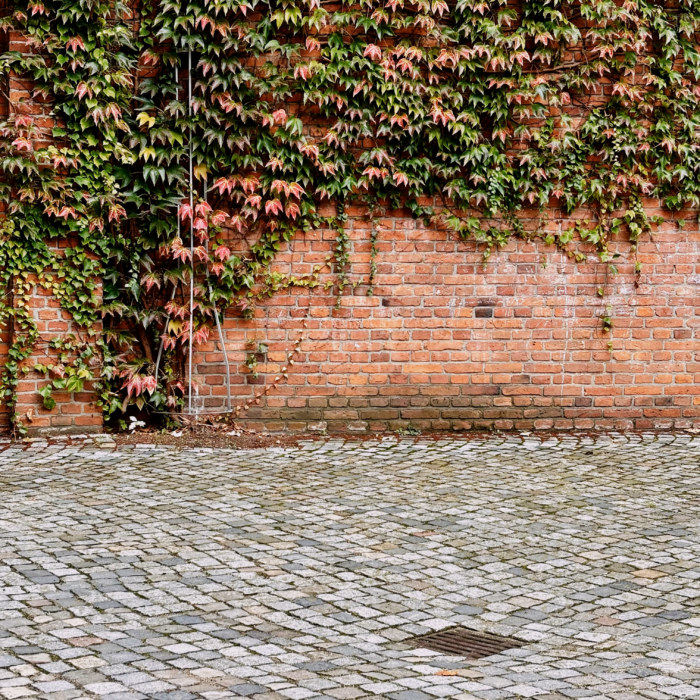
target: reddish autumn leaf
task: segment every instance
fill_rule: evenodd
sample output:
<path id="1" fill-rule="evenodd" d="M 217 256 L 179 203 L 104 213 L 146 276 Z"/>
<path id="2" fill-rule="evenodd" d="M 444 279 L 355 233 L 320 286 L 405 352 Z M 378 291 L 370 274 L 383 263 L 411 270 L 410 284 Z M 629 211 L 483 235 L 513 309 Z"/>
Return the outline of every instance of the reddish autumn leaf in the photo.
<path id="1" fill-rule="evenodd" d="M 203 217 L 208 213 L 212 211 L 212 207 L 205 201 L 200 201 L 195 206 L 195 211 L 198 216 Z"/>
<path id="2" fill-rule="evenodd" d="M 191 261 L 192 257 L 191 253 L 189 249 L 182 246 L 174 247 L 173 245 L 172 250 L 173 259 L 177 260 L 181 260 L 183 263 Z"/>
<path id="3" fill-rule="evenodd" d="M 206 341 L 209 337 L 210 329 L 206 326 L 201 326 L 198 330 L 193 333 L 193 339 L 195 343 L 200 344 Z"/>
<path id="4" fill-rule="evenodd" d="M 226 220 L 230 216 L 226 212 L 220 211 L 216 211 L 211 218 L 211 224 L 215 226 L 221 226 Z"/>
<path id="5" fill-rule="evenodd" d="M 286 123 L 287 119 L 287 114 L 286 110 L 282 109 L 278 109 L 272 113 L 272 117 L 275 123 L 282 124 Z"/>
<path id="6" fill-rule="evenodd" d="M 84 42 L 82 38 L 78 36 L 72 38 L 66 42 L 66 48 L 74 52 L 79 48 L 84 50 L 85 46 Z"/>
<path id="7" fill-rule="evenodd" d="M 108 218 L 108 222 L 117 222 L 126 216 L 126 211 L 122 205 L 114 204 L 109 207 Z"/>
<path id="8" fill-rule="evenodd" d="M 138 374 L 133 376 L 129 379 L 123 384 L 123 388 L 126 388 L 128 397 L 137 396 L 143 392 L 144 388 L 144 377 Z"/>
<path id="9" fill-rule="evenodd" d="M 214 252 L 215 256 L 220 260 L 224 261 L 229 259 L 231 255 L 231 250 L 227 246 L 221 245 Z"/>
<path id="10" fill-rule="evenodd" d="M 283 208 L 282 204 L 279 199 L 275 199 L 271 200 L 268 200 L 265 205 L 265 213 L 269 215 L 274 214 L 282 213 Z"/>
<path id="11" fill-rule="evenodd" d="M 381 48 L 374 44 L 368 44 L 365 49 L 364 54 L 365 57 L 368 57 L 375 61 L 379 60 L 381 58 L 382 54 Z"/>
<path id="12" fill-rule="evenodd" d="M 21 137 L 14 140 L 12 144 L 16 149 L 21 151 L 23 150 L 29 152 L 33 150 L 33 144 L 26 138 Z"/>

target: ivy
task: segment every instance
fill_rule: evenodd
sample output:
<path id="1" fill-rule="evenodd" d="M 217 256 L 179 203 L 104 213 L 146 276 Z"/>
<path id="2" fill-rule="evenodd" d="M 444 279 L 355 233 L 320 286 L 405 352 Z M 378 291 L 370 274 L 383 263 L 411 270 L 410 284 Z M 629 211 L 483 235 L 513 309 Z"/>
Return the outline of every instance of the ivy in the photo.
<path id="1" fill-rule="evenodd" d="M 626 231 L 633 246 L 654 228 L 643 202 L 657 198 L 673 210 L 700 206 L 700 52 L 698 44 L 700 9 L 692 0 L 525 0 L 515 4 L 500 0 L 342 0 L 332 6 L 313 0 L 147 0 L 16 0 L 3 26 L 23 35 L 31 52 L 8 52 L 0 58 L 0 70 L 30 87 L 29 100 L 17 102 L 0 128 L 1 196 L 6 208 L 0 236 L 1 324 L 14 324 L 13 345 L 0 380 L 0 392 L 11 405 L 19 371 L 40 339 L 26 306 L 34 285 L 46 285 L 87 336 L 50 348 L 60 359 L 35 366 L 50 378 L 52 387 L 70 390 L 71 382 L 97 381 L 100 403 L 108 416 L 130 406 L 173 411 L 183 404 L 188 337 L 201 344 L 215 332 L 215 318 L 231 310 L 250 317 L 257 300 L 291 285 L 316 286 L 319 269 L 306 279 L 280 275 L 271 269 L 278 251 L 300 231 L 322 228 L 337 231 L 333 256 L 338 294 L 349 293 L 347 205 L 404 207 L 431 226 L 448 225 L 457 235 L 481 242 L 487 257 L 514 237 L 539 237 L 581 260 L 575 238 L 594 246 L 605 264 L 614 264 L 608 249 L 613 238 Z M 542 225 L 557 206 L 567 215 L 582 209 L 592 213 L 569 230 L 544 233 L 524 226 L 523 209 L 539 209 Z M 377 227 L 371 224 L 370 284 L 375 277 Z M 320 217 L 320 204 L 336 206 L 335 217 Z"/>

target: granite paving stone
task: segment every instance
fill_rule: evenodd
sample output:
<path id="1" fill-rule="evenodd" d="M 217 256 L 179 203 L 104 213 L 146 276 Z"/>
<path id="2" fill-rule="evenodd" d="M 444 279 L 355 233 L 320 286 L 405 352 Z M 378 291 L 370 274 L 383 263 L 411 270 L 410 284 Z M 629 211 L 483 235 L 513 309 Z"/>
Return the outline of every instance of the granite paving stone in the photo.
<path id="1" fill-rule="evenodd" d="M 35 698 L 42 700 L 232 700 L 355 700 L 587 699 L 606 700 L 700 698 L 700 436 L 691 433 L 516 435 L 438 439 L 394 438 L 307 441 L 294 448 L 235 450 L 116 445 L 107 439 L 0 444 L 0 700 Z M 409 646 L 410 638 L 458 625 L 520 640 L 524 645 L 477 661 Z"/>

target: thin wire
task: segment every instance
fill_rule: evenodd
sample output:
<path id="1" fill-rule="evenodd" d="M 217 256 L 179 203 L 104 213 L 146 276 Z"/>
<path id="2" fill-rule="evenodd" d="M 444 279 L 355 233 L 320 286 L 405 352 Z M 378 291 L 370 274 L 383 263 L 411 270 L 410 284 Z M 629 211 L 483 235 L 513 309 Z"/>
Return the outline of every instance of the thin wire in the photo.
<path id="1" fill-rule="evenodd" d="M 154 377 L 155 375 L 157 381 L 159 367 L 164 347 L 164 338 L 161 337 L 155 368 Z M 179 73 L 178 68 L 176 65 L 174 70 L 175 84 L 175 100 L 179 101 Z M 179 203 L 176 210 L 177 230 L 177 236 L 179 240 L 181 237 L 181 228 L 179 207 Z M 177 289 L 177 280 L 175 280 L 173 289 L 170 300 L 171 302 L 173 300 Z M 171 315 L 169 313 L 166 318 L 165 328 L 165 332 L 167 332 Z"/>
<path id="2" fill-rule="evenodd" d="M 189 131 L 189 192 L 190 214 L 190 254 L 191 264 L 190 287 L 190 314 L 188 359 L 189 363 L 188 380 L 188 411 L 192 413 L 192 397 L 193 347 L 193 314 L 194 292 L 194 238 L 193 219 L 194 215 L 193 208 L 193 164 L 192 141 L 192 123 L 191 119 L 192 105 L 192 56 L 191 47 L 188 50 L 188 109 Z"/>

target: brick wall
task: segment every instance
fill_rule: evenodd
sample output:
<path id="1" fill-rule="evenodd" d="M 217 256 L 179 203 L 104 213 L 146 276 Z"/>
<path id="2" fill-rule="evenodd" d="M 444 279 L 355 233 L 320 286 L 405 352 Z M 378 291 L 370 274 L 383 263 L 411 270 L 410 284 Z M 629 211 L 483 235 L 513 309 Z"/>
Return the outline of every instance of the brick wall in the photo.
<path id="1" fill-rule="evenodd" d="M 102 416 L 94 401 L 94 395 L 89 389 L 80 393 L 54 393 L 57 407 L 51 411 L 44 410 L 37 390 L 49 382 L 36 371 L 21 375 L 16 410 L 22 421 L 32 432 L 57 431 L 78 433 L 99 431 L 102 427 Z M 70 332 L 80 332 L 71 317 L 52 296 L 50 292 L 39 287 L 35 287 L 30 306 L 41 337 L 33 357 L 23 363 L 30 368 L 36 362 L 49 363 L 56 358 L 56 353 L 48 348 L 51 338 Z M 48 107 L 33 101 L 26 82 L 10 77 L 9 84 L 5 86 L 2 94 L 8 96 L 14 114 L 28 113 L 35 117 L 39 126 L 49 128 L 54 124 Z M 0 32 L 0 47 L 14 51 L 27 51 L 26 45 L 20 34 Z M 5 363 L 12 338 L 12 326 L 0 328 L 0 367 Z M 10 413 L 6 405 L 0 402 L 0 430 L 9 428 Z M 8 102 L 6 98 L 0 101 L 0 118 L 4 119 L 8 112 Z M 1 290 L 5 294 L 11 290 Z"/>
<path id="2" fill-rule="evenodd" d="M 250 409 L 247 424 L 260 428 L 371 431 L 412 427 L 422 430 L 501 429 L 629 429 L 700 427 L 700 322 L 698 292 L 700 281 L 700 237 L 696 216 L 687 212 L 661 225 L 657 234 L 642 241 L 636 258 L 644 265 L 637 279 L 628 241 L 613 245 L 619 276 L 611 275 L 590 249 L 586 262 L 577 265 L 552 247 L 539 243 L 516 242 L 493 254 L 486 267 L 474 242 L 461 242 L 448 232 L 431 230 L 401 214 L 381 219 L 374 295 L 361 285 L 334 310 L 335 300 L 321 286 L 315 290 L 295 289 L 275 296 L 259 308 L 253 322 L 231 317 L 225 322 L 226 345 L 233 368 L 233 392 L 238 404 L 276 377 L 286 353 L 303 332 L 302 350 L 286 381 Z M 202 410 L 222 409 L 225 390 L 221 348 L 216 339 L 200 349 L 195 361 Z M 309 273 L 315 264 L 322 264 L 332 249 L 334 231 L 300 235 L 280 257 L 277 267 L 283 272 Z M 367 278 L 369 270 L 369 219 L 360 212 L 349 224 L 353 243 L 351 279 Z M 243 364 L 252 340 L 269 344 L 268 363 L 259 365 L 259 379 L 253 379 Z M 614 323 L 613 333 L 603 333 L 600 318 L 610 305 Z M 571 222 L 553 220 L 550 226 L 567 228 Z M 687 222 L 681 229 L 676 221 L 684 217 Z"/>
<path id="3" fill-rule="evenodd" d="M 379 219 L 377 273 L 372 296 L 364 283 L 342 297 L 340 308 L 324 283 L 334 278 L 326 268 L 316 289 L 293 288 L 261 303 L 252 322 L 232 313 L 223 322 L 235 405 L 261 391 L 273 380 L 300 334 L 305 339 L 287 378 L 247 412 L 247 425 L 272 430 L 379 431 L 412 426 L 420 430 L 505 429 L 634 429 L 700 427 L 700 304 L 697 293 L 700 282 L 700 236 L 696 216 L 688 213 L 666 220 L 654 237 L 642 240 L 637 257 L 644 267 L 637 280 L 628 241 L 617 242 L 619 276 L 611 275 L 591 250 L 585 263 L 576 264 L 556 250 L 541 243 L 515 242 L 494 254 L 486 265 L 476 243 L 457 241 L 452 233 L 430 229 L 400 213 Z M 42 410 L 37 390 L 45 381 L 32 373 L 20 383 L 18 410 L 32 430 L 98 430 L 102 422 L 92 394 L 56 395 L 57 407 L 52 411 Z M 225 408 L 225 377 L 221 348 L 215 336 L 196 353 L 195 369 L 200 395 L 196 403 L 203 412 Z M 297 275 L 309 274 L 332 253 L 335 231 L 301 234 L 279 257 L 276 269 Z M 31 304 L 44 341 L 33 359 L 43 360 L 48 338 L 70 328 L 70 318 L 46 292 L 38 288 Z M 369 276 L 371 222 L 361 211 L 348 224 L 352 245 L 349 281 Z M 261 356 L 256 380 L 243 363 L 257 341 L 269 345 L 267 357 Z M 602 332 L 600 317 L 609 305 L 614 322 L 612 334 Z M 566 228 L 571 222 L 554 220 L 550 226 Z M 0 335 L 0 363 L 7 338 Z"/>
<path id="4" fill-rule="evenodd" d="M 697 212 L 669 217 L 652 240 L 645 236 L 637 256 L 644 270 L 636 277 L 627 241 L 617 242 L 619 276 L 611 276 L 590 249 L 586 263 L 576 264 L 556 250 L 541 243 L 514 242 L 483 265 L 483 250 L 444 231 L 428 229 L 402 212 L 389 212 L 379 220 L 377 273 L 372 296 L 364 283 L 342 297 L 340 308 L 324 284 L 335 279 L 325 270 L 317 289 L 291 288 L 260 305 L 252 322 L 230 313 L 224 324 L 226 350 L 231 362 L 234 403 L 238 404 L 262 390 L 273 380 L 299 336 L 303 337 L 302 349 L 284 382 L 248 410 L 246 422 L 254 427 L 277 430 L 377 431 L 410 427 L 425 430 L 540 428 L 579 429 L 700 427 L 700 346 L 697 292 L 700 276 Z M 57 408 L 45 412 L 37 392 L 45 380 L 31 373 L 20 382 L 18 412 L 32 430 L 100 430 L 101 418 L 91 393 L 56 395 Z M 222 350 L 215 336 L 196 352 L 195 370 L 200 392 L 196 404 L 203 411 L 224 410 L 226 393 Z M 309 274 L 332 254 L 335 231 L 300 234 L 278 258 L 276 269 L 297 275 Z M 45 360 L 46 344 L 53 334 L 72 329 L 70 317 L 44 291 L 37 289 L 31 305 L 43 339 L 33 360 Z M 370 276 L 370 220 L 365 211 L 352 211 L 348 231 L 353 242 L 348 273 L 352 282 Z M 5 90 L 15 108 L 51 121 L 43 106 L 31 102 L 26 85 L 12 79 Z M 254 379 L 243 363 L 257 341 L 269 345 L 268 357 L 260 357 L 259 377 Z M 609 304 L 615 327 L 612 333 L 602 333 L 600 318 Z M 11 331 L 0 328 L 0 365 L 6 360 Z M 561 230 L 571 225 L 552 209 L 550 227 Z M 20 37 L 10 36 L 8 49 L 27 50 Z M 8 424 L 8 410 L 0 404 L 0 428 Z M 647 202 L 649 212 L 659 213 L 657 202 Z"/>
<path id="5" fill-rule="evenodd" d="M 51 410 L 44 409 L 38 390 L 49 383 L 43 374 L 31 371 L 22 375 L 17 390 L 17 401 L 16 410 L 25 426 L 33 433 L 52 432 L 66 432 L 75 433 L 98 432 L 102 430 L 102 413 L 95 403 L 95 396 L 89 383 L 83 392 L 60 392 L 56 391 L 52 394 L 57 406 Z M 41 336 L 33 356 L 23 364 L 29 368 L 36 363 L 48 364 L 57 362 L 57 352 L 48 346 L 52 338 L 72 333 L 80 337 L 84 332 L 73 322 L 70 314 L 62 309 L 50 291 L 36 286 L 31 301 L 32 314 Z"/>

